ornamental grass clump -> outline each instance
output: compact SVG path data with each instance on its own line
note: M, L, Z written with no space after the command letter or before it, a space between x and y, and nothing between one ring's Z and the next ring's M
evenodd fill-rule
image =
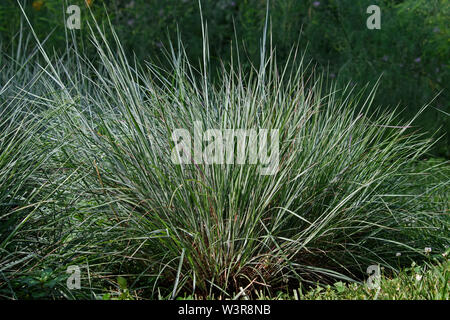
M224 63L218 79L212 82L208 67L207 31L204 26L204 56L198 68L187 58L181 41L166 51L171 70L162 70L152 63L139 64L125 56L117 37L109 43L97 24L91 30L93 44L97 50L97 61L90 61L76 50L70 50L63 59L51 59L44 54L46 75L41 83L45 88L35 94L45 110L61 110L51 121L51 130L45 132L48 141L63 141L51 159L51 165L71 182L61 186L59 204L68 207L65 214L71 231L61 245L69 246L74 258L84 257L90 264L92 281L116 274L126 274L132 287L150 297L172 298L183 294L212 295L231 298L257 288L269 293L286 286L318 281L331 282L342 279L356 282L363 279L368 266L376 264L395 270L400 261L420 257L425 246L439 247L448 242L448 199L438 191L445 189L449 184L430 181L430 170L420 171L414 163L430 149L431 143L415 131L413 119L403 124L393 111L384 111L371 105L376 88L358 92L349 86L341 89L328 83L293 49L288 63L281 66L277 63L274 50L267 46L263 37L260 66L244 71L238 56L228 64ZM172 139L175 130L184 129L194 137L194 123L200 123L205 130L254 129L278 130L278 167L273 174L262 175L257 164L191 162L187 165L173 162L172 155L177 142ZM247 160L251 149L251 141L245 140L244 151Z

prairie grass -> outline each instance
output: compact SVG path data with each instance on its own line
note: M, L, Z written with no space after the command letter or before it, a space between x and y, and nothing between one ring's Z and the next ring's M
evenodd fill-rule
M278 290L307 284L363 281L368 266L378 264L391 272L425 257L424 248L429 247L439 253L448 243L448 162L440 162L423 167L418 165L434 142L416 133L414 119L401 124L395 113L372 105L376 87L357 92L351 87L338 88L306 62L298 48L292 48L288 64L276 64L275 51L267 39L267 25L262 39L260 63L245 75L240 67L242 57L234 56L232 61L224 62L219 82L210 81L207 27L202 21L204 39L203 67L197 71L187 58L181 40L165 50L171 69L162 70L150 62L140 63L125 55L117 35L113 43L107 41L101 27L94 23L90 29L98 60L87 60L72 42L64 56L47 55L43 45L38 44L39 56L21 64L23 83L2 78L0 158L1 184L0 188L1 226L0 293L8 297L96 298L112 288L126 287L142 298L173 298L186 294L235 298L243 292L258 291L270 296ZM171 161L172 132L180 127L192 131L195 120L208 129L279 129L279 165L276 175L260 175L257 165L175 164ZM83 265L82 291L70 291L65 288L64 270L72 264ZM24 251L33 257L34 263L26 263Z

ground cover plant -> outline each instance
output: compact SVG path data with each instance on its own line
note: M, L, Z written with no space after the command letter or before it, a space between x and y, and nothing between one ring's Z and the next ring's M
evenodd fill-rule
M260 291L253 292L253 296L259 300L375 300L449 300L449 294L448 286L449 276L449 265L447 256L448 252L443 254L438 258L433 258L422 266L413 263L408 267L403 269L393 277L382 275L380 278L379 287L370 289L366 284L354 283L349 284L341 281L336 282L331 285L317 285L310 288L301 287L287 291L278 291L276 294L269 296ZM203 299L194 295L190 295L177 298L181 300ZM239 298L248 300L249 296L242 291ZM111 296L106 296L105 299L111 299ZM210 299L215 299L215 297L207 297Z
M270 40L269 23L267 18L261 39L260 58L248 72L241 65L245 57L231 54L231 61L223 61L219 74L211 74L207 22L201 21L203 37L200 67L190 61L182 41L178 40L165 49L168 68L163 68L151 61L142 62L126 54L112 25L90 21L89 30L96 57L87 56L69 32L65 54L51 53L37 36L31 23L26 27L37 49L22 46L33 53L29 59L16 50L1 57L6 61L2 74L0 160L1 183L0 292L3 298L160 298L165 299L189 296L208 298L276 297L278 292L311 286L365 281L368 266L381 265L389 276L434 254L445 254L449 241L448 193L449 161L424 161L436 140L423 135L415 121L427 105L409 121L400 120L397 110L388 111L374 104L376 85L358 91L353 85L340 86L315 69L299 47L293 47L285 64L280 64ZM195 122L207 129L258 129L279 130L277 171L270 175L262 175L257 164L207 164L203 161L180 165L173 161L174 131L183 128L195 136ZM80 290L70 290L66 285L68 266L80 265L82 273ZM435 298L445 298L449 267L443 262L443 288L437 288ZM249 156L252 141L247 140L244 156ZM112 34L112 40L105 35L105 28Z

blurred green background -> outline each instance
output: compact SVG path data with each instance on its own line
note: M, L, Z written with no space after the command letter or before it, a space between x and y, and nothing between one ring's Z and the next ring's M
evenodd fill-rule
M374 84L382 76L375 104L389 109L398 106L404 119L410 118L425 104L432 103L416 122L417 129L430 135L440 129L436 136L443 136L432 151L434 156L450 158L450 106L449 102L450 64L450 0L331 0L311 1L299 0L271 0L270 7L272 42L277 51L277 60L285 61L293 45L299 43L302 51L306 49L306 61L311 60L318 68L328 72L327 76L338 81L342 85L350 84L360 88L367 84ZM107 22L107 12L127 51L131 56L133 51L140 60L150 60L164 65L164 48L168 48L169 40L176 41L178 32L192 61L200 61L202 54L202 33L198 0L69 0L67 4L76 4L82 8L82 29L75 32L86 53L93 51L88 39L89 7L98 21ZM220 65L220 60L228 61L231 54L231 42L237 37L241 57L248 57L247 67L252 62L259 63L259 51L266 10L266 0L201 0L202 9L208 28L212 67ZM46 48L62 52L66 47L65 11L67 0L20 0L40 40L48 38L45 43ZM0 0L0 44L3 52L13 55L18 48L20 24L26 25L16 0ZM381 30L370 30L366 28L367 6L377 4L381 9Z

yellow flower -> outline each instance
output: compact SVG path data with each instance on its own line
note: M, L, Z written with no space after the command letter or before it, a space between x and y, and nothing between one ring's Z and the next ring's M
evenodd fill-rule
M39 11L44 4L44 1L42 0L37 0L33 2L32 5L35 10Z
M94 0L85 0L86 5L89 7L91 6Z

